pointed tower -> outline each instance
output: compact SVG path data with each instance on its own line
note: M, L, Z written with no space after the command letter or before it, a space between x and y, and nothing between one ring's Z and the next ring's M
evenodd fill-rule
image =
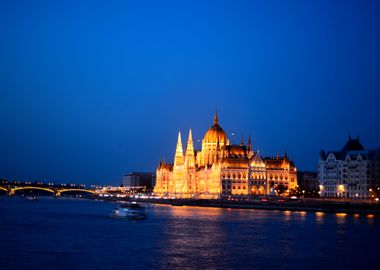
M248 154L248 158L251 158L252 157L254 153L253 154L252 144L251 135L249 135L248 142L247 152Z
M244 136L242 135L240 146L244 146Z
M189 136L188 138L186 151L185 158L185 163L187 167L194 167L195 165L195 160L194 149L192 137L192 131L190 128L189 132Z
M181 134L179 130L177 145L176 148L176 150L174 162L174 166L178 166L183 165L184 161L183 151L181 139Z
M181 133L179 132L176 150L173 169L173 187L172 192L177 193L179 197L183 191L184 186L185 182L184 181L184 172L185 174L184 165L184 160L182 144L181 139Z
M217 110L214 117L214 124L218 124L218 117Z

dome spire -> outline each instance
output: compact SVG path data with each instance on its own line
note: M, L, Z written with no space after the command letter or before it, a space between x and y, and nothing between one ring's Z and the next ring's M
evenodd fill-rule
M218 124L218 114L216 110L214 118L214 124Z

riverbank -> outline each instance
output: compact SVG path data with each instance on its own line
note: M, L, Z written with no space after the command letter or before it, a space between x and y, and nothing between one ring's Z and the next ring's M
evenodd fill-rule
M358 214L371 214L380 216L380 204L345 202L336 202L319 200L319 201L314 200L312 201L303 200L295 201L285 201L281 202L275 201L269 201L265 202L257 201L246 201L242 200L238 201L226 200L184 199L172 199L130 198L107 198L106 201L134 201L142 203L165 204L175 206L185 206L208 207L239 209L277 210L284 211L295 211L318 212L335 213Z
M176 206L214 207L219 208L242 209L272 210L287 211L321 212L330 213L339 213L354 214L373 215L380 216L380 205L379 203L367 201L368 202L330 200L316 199L304 199L298 200L278 199L269 199L265 201L261 200L251 200L203 199L182 199L146 198L124 197L115 197L81 196L81 198L85 198L93 200L99 200L113 202L127 202L134 201L142 203L161 204Z

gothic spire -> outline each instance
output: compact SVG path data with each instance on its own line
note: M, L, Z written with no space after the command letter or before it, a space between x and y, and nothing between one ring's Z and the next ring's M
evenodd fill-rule
M185 158L185 164L187 164L189 166L194 166L195 162L194 149L192 137L192 131L190 128L189 133L189 135L187 143Z
M178 154L183 155L183 151L181 139L181 134L179 130L177 143L176 150L176 155Z
M181 139L181 134L179 131L178 135L178 139L176 149L174 164L177 165L182 165L183 163L183 151Z
M189 133L187 144L186 155L189 150L192 151L193 154L194 150L194 149L192 137L192 131L190 128Z
M252 150L252 146L251 135L249 135L248 142L248 150L251 151Z
M242 136L240 146L244 146L244 138L242 134Z

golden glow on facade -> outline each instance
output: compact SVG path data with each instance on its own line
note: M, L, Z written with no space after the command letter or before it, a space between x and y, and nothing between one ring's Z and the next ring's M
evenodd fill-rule
M189 198L217 198L221 195L264 195L280 186L287 190L296 188L297 184L296 168L286 155L284 157L266 158L262 159L258 151L254 153L250 137L246 146L243 141L238 145L231 145L226 133L219 124L219 120L217 115L214 116L214 124L207 130L202 141L202 150L194 150L192 135L192 131L190 129L185 154L183 151L181 133L178 134L177 144L173 164L162 162L158 166L156 174L156 184L154 190L155 194L163 196L171 196Z

